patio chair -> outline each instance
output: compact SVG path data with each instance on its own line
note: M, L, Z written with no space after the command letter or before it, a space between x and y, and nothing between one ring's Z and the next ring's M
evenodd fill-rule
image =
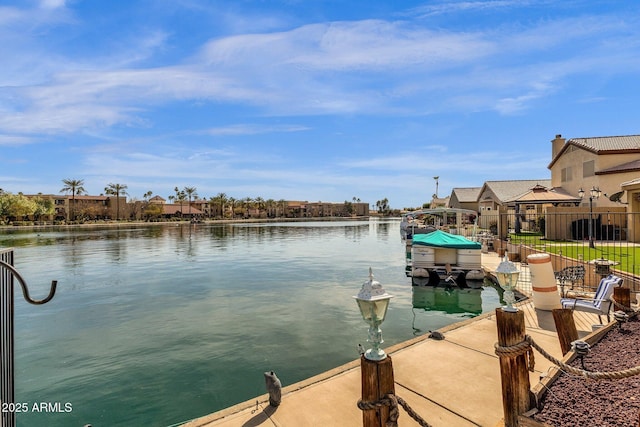
M602 325L602 320L601 315L606 315L608 323L610 320L610 311L612 304L612 297L615 286L622 286L623 279L612 274L601 279L595 294L593 298L561 298L561 306L565 308L597 314Z
M580 265L570 266L566 267L559 271L554 272L556 280L560 282L561 290L561 295L564 299L565 295L565 287L569 282L571 285L570 289L573 290L576 283L580 282L581 288L584 288L584 279L586 272L584 266Z

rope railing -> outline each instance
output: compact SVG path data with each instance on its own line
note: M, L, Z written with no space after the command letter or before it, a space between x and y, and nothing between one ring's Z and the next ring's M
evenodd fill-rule
M392 393L387 394L377 401L373 402L362 401L361 398L357 403L358 408L362 410L369 410L378 409L384 406L389 406L390 408L388 419L386 423L386 427L397 427L397 421L399 417L399 412L398 405L402 406L410 417L416 421L421 427L432 427L412 409L404 399Z
M614 306L616 308L626 312L631 312L632 314L630 315L634 316L638 314L638 311L629 306L625 306L619 303L612 297L610 299Z
M559 367L564 371L575 375L590 379L600 380L609 379L621 379L635 376L640 374L640 366L636 366L632 368L619 371L609 371L603 372L589 371L582 369L576 368L567 364L556 358L547 352L539 345L535 342L531 336L525 335L524 341L511 346L502 346L495 344L495 351L498 356L504 356L506 355L515 356L529 352L529 360L528 367L530 371L533 371L534 363L532 348L538 351L544 357L551 362Z
M534 372L535 363L534 350L536 350L544 357L564 372L587 379L602 380L622 379L640 375L640 366L617 371L607 371L603 372L593 371L582 369L574 367L553 356L543 348L529 335L525 334L522 341L512 345L502 346L496 342L494 346L495 354L501 357L517 357L524 354L528 370ZM361 411L378 410L384 407L389 407L389 413L384 427L397 427L399 415L399 406L403 407L410 417L423 427L432 427L429 423L417 414L406 401L392 392L385 395L376 401L370 401L358 400L357 406ZM623 311L631 312L630 316L636 316L640 311L621 305L611 298L612 303ZM578 343L586 344L588 352L588 344L576 341L575 351L582 357L585 353L579 353Z

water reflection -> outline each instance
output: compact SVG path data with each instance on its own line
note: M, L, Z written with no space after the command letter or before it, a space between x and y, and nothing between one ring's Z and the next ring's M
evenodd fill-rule
M60 230L22 231L7 230L0 235L1 245L15 247L16 266L31 284L48 284L53 278L59 281L57 298L36 311L16 301L17 371L17 398L26 401L71 401L74 405L74 413L56 418L55 414L24 414L20 425L66 426L71 425L166 425L212 412L264 393L263 371L274 370L287 385L356 359L356 344L366 339L366 328L352 298L367 277L368 268L394 297L385 325L386 346L413 338L412 315L419 314L420 329L438 329L478 310L467 305L464 313L450 313L445 309L421 310L412 306L412 286L405 274L405 245L394 237L399 234L399 221L382 219L373 221L248 224L173 224L106 228L88 227ZM46 289L33 288L34 295L46 294ZM486 312L488 299L483 296L482 307Z
M422 309L426 311L441 311L450 314L455 314L462 313L472 315L476 315L482 313L482 289L462 289L424 286L420 287L414 286L412 290L412 302L413 308Z
M486 281L484 287L477 289L468 288L425 286L412 286L412 308L413 316L412 327L415 335L425 331L416 326L416 322L426 324L433 320L429 317L440 314L444 314L462 318L471 318L500 306L501 293L490 283Z

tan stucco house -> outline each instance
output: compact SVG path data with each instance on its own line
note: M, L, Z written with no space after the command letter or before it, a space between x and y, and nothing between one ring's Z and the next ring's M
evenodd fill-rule
M627 194L618 194L623 190L620 184L637 179L640 175L640 135L614 136L565 139L559 134L552 141L552 159L548 167L551 171L552 187L561 187L570 194L577 196L581 187L587 194L592 187L601 189L601 197L593 201L594 206L600 207L611 206L619 206L627 201Z
M448 207L455 208L473 210L477 212L479 210L478 205L478 197L481 191L481 187L464 187L462 188L453 188L450 196L449 197Z

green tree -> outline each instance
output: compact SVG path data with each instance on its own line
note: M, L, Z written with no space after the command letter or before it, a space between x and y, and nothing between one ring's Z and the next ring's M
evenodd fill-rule
M144 209L144 214L147 220L161 216L163 212L163 208L162 205L154 203L148 203Z
M3 224L5 221L7 216L9 201L9 193L3 192L5 191L0 191L0 224Z
M41 217L47 215L47 216L55 214L55 207L52 198L43 198L39 193L34 199L33 197L33 201L36 205L36 208L34 212L34 216L36 220L40 220Z
M30 199L26 197L21 193L17 193L19 194L9 196L7 214L7 216L16 220L21 220L34 214L36 210L37 206L35 202Z
M390 209L387 198L383 198L385 199L379 200L376 203L376 207L377 209L379 214L384 215L389 215L390 213Z
M345 213L351 215L353 214L353 203L346 200L345 200L344 204L344 208L343 208ZM354 198L355 200L355 197Z
M119 219L119 199L121 195L127 195L126 189L129 187L125 184L113 183L109 183L107 187L105 187L105 193L108 195L112 195L116 196L116 221L120 220Z
M75 203L76 201L75 196L87 193L83 186L84 182L83 180L71 179L62 179L64 186L60 191L64 193L71 193L72 197L71 209L70 216L71 219L75 220Z

